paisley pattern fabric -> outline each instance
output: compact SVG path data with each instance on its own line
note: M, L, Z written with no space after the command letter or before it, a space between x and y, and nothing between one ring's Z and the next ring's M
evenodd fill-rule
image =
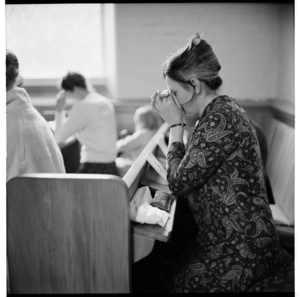
M172 143L167 156L167 176L170 188L174 195L184 195L188 202L199 230L197 235L185 252L179 267L172 275L170 280L165 288L166 292L236 292L256 290L253 286L259 282L270 277L280 283L293 268L293 259L280 245L278 236L267 199L262 162L257 136L251 121L242 108L231 98L227 96L221 96L214 99L205 109L201 118L196 125L195 129L186 150L182 143L176 142ZM280 276L273 275L280 270Z

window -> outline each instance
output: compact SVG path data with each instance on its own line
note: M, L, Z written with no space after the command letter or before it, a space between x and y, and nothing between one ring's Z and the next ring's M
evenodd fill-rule
M31 81L46 81L59 79L69 71L77 71L83 74L86 78L93 79L102 79L104 75L103 68L101 39L101 4L25 4L23 5L6 5L6 48L10 49L17 55L20 65L20 73L24 80Z

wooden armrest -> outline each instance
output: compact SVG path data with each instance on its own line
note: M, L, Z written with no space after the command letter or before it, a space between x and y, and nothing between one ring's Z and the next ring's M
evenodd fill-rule
M137 159L128 171L123 178L129 189L129 195L131 200L138 187L142 184L146 185L154 189L170 193L170 191L168 188L167 183L151 166L147 161L147 157L152 154L154 155L158 147L158 143L157 139L162 137L166 133L169 128L168 124L164 123L159 129L141 153ZM131 222L132 231L133 235L138 235L147 238L166 242L169 241L172 232L177 200L176 202L176 198L172 203L171 208L169 212L170 216L164 228L158 225L142 224L134 222ZM160 163L162 160L160 157Z

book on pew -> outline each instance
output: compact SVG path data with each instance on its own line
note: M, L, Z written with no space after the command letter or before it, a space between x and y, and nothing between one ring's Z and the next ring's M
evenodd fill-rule
M171 205L174 200L174 198L171 194L157 190L150 204L151 205L161 209L169 213L171 208Z

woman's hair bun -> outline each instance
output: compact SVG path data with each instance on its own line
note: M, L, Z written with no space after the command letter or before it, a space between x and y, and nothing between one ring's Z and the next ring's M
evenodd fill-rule
M189 39L190 47L197 46L199 43L200 45L201 40L203 36L203 32L201 35L197 32L192 36L193 37Z
M19 63L17 58L15 54L9 50L7 48L6 51L6 86L7 90L13 87L14 84L19 74Z
M207 86L210 86L208 87L212 90L216 90L222 85L223 81L221 77L219 76L217 76L217 77L209 81L205 82Z

